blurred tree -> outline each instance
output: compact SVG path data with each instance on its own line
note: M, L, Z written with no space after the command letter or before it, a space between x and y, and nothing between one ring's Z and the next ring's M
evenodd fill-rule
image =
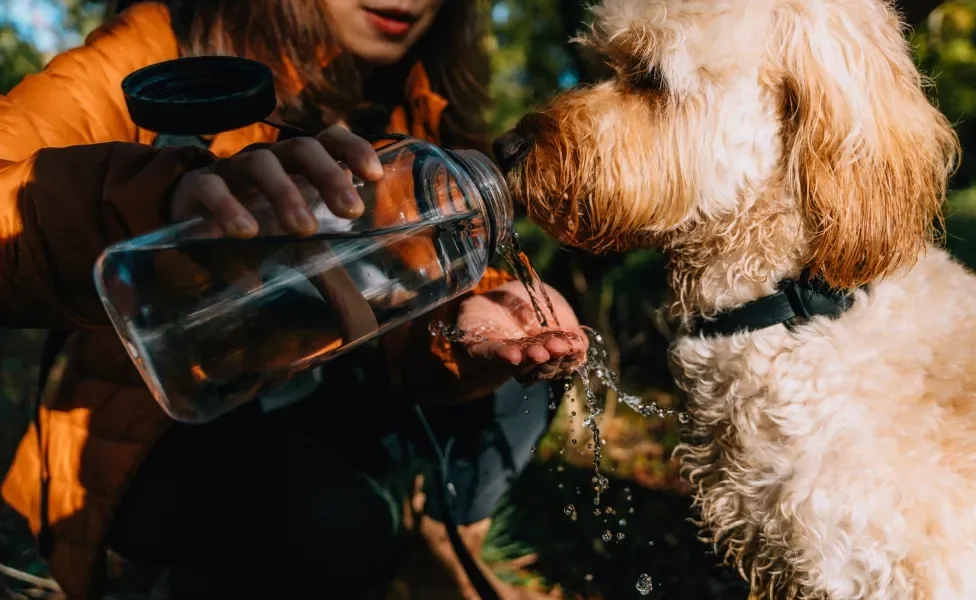
M14 27L11 23L0 20L0 93L5 93L20 81L25 75L39 70L45 62L43 56L30 44L21 39Z
M6 93L25 75L40 70L52 54L77 45L103 20L106 7L102 0L35 0L35 10L48 7L57 18L43 31L39 31L40 27L32 23L30 27L39 27L34 32L22 23L15 23L13 19L14 12L11 0L0 0L0 93ZM32 43L42 34L51 37L49 51L45 52L39 49Z
M944 3L928 15L926 20L915 32L912 39L918 53L920 68L931 76L936 84L934 94L942 110L955 124L964 148L963 162L952 186L957 189L972 186L976 177L976 163L971 152L976 142L976 130L970 116L976 114L976 0L954 0Z
M907 22L911 24L915 24L919 23L924 19L937 7L942 3L942 0L897 0L896 4Z
M80 41L99 25L104 19L107 11L114 1L96 0L61 0L64 6L65 12L64 27L66 32L76 32L75 40Z

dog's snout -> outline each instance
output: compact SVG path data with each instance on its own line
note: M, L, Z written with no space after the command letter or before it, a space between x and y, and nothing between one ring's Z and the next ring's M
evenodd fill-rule
M507 171L514 167L520 159L528 150L530 145L528 140L514 131L509 131L496 139L493 145L493 149L496 159L503 170Z

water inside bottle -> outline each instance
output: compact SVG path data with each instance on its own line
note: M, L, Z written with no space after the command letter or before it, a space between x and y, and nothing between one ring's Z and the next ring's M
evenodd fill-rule
M483 217L474 211L370 232L328 232L302 238L283 235L246 239L195 239L176 243L119 245L105 255L101 266L117 321L125 322L122 338L144 377L155 382L154 388L168 391L166 401L177 414L203 415L255 396L291 378L297 372L357 345L381 327L405 321L476 283L483 269ZM399 243L414 243L420 238L438 246L438 275L403 268L391 251ZM353 298L369 306L357 312ZM351 294L335 293L345 285Z

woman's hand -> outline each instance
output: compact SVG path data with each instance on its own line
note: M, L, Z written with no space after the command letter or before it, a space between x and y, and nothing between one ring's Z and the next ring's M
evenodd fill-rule
M297 235L309 235L317 231L317 223L306 198L310 195L300 182L305 181L335 215L344 218L357 218L365 208L348 174L336 161L345 161L353 175L372 182L383 177L383 168L371 144L336 124L314 138L295 138L258 149L247 150L207 167L185 174L176 185L171 198L169 217L174 223L202 213L213 218L228 236L242 238L252 237L258 233L259 225L241 200L260 196L272 206L279 225L284 232Z
M573 311L564 298L553 288L545 286L553 303L558 328L543 328L538 322L529 296L521 282L509 282L489 292L467 298L460 307L457 325L467 335L462 344L473 359L485 362L487 367L524 380L550 380L568 377L585 363L588 342ZM542 311L548 313L543 301Z

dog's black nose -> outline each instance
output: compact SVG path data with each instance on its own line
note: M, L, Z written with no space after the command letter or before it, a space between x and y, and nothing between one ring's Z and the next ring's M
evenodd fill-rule
M513 131L509 131L496 139L493 144L493 151L499 164L504 171L510 170L529 149L529 141Z

